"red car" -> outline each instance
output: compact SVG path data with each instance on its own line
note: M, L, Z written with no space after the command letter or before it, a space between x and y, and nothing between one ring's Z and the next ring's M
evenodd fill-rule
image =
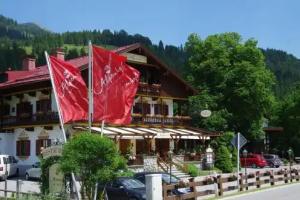
M242 167L248 166L246 167L251 167L255 168L258 167L262 168L266 166L267 166L267 162L262 155L258 154L248 154L247 157L242 157L241 156L240 161Z

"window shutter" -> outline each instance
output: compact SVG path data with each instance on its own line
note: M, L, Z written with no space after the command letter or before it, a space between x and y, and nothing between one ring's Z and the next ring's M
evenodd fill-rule
M17 141L16 144L16 155L19 156L20 156L20 141Z
M25 153L26 151L25 155L26 154L25 156L30 156L30 140L26 140L28 141L25 141L26 148Z
M38 139L37 141L36 139L36 155L40 155L41 142L42 141Z
M47 147L50 147L51 145L51 139L47 139Z
M168 105L163 105L164 114L165 116L169 115Z
M144 108L143 111L144 109L144 113L142 114L150 114L151 113L150 108L150 104L143 104Z

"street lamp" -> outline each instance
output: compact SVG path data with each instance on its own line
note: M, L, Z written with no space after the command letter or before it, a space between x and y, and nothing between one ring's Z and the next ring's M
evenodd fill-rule
M246 164L247 160L247 156L248 152L245 148L242 153L244 158L246 159L244 159L245 161L245 178L246 190L248 190L248 182L247 177L248 179L247 174L247 162Z
M212 168L213 164L213 150L209 145L208 148L206 150L206 165L210 170Z
M171 149L170 151L169 149L168 154L170 160L170 164L169 162L170 166L169 165L170 168L170 185L171 183L172 169L172 155L173 153Z

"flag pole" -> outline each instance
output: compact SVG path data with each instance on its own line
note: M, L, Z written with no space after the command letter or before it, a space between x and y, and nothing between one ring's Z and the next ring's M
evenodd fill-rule
M239 174L240 158L240 132L238 132L237 135L237 187L239 192L240 187L239 178Z
M102 120L101 131L101 137L103 137L104 126L105 120Z
M91 133L92 122L93 108L93 96L92 75L92 45L91 40L89 40L88 45L88 50L89 48L88 55L88 98L89 102L88 113L88 123L89 133Z
M55 99L57 106L59 118L60 124L63 134L64 143L68 142L67 141L66 135L62 118L62 115L60 107L58 100L56 89L54 84L53 75L51 64L49 60L49 56L47 52L45 50L45 55L48 68L51 82L55 98ZM80 200L81 199L79 191L77 187L74 173L71 173L73 183L74 183L75 188L78 200Z

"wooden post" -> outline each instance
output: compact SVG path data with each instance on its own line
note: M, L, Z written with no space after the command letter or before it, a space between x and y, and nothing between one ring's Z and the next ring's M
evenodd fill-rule
M256 173L256 187L259 188L260 188L261 184L260 186L260 173L258 170Z
M222 177L220 174L217 179L218 186L219 196L223 196L223 188Z
M163 183L163 188L162 186L163 190L163 199L167 199L168 193L167 188L167 184L165 183Z
M192 184L192 187L190 187L193 193L194 199L197 199L197 194L195 180L196 179L192 178L188 181L190 181L190 184Z
M270 171L270 185L273 186L275 185L274 175L274 171L272 171L274 170Z
M244 177L242 173L238 174L240 175L239 185L240 185L239 191L243 191L244 186L243 183L243 177Z
M295 177L296 181L299 181L299 172L296 168L295 173Z
M286 168L284 171L284 182L287 183L288 183L288 179L287 170Z

